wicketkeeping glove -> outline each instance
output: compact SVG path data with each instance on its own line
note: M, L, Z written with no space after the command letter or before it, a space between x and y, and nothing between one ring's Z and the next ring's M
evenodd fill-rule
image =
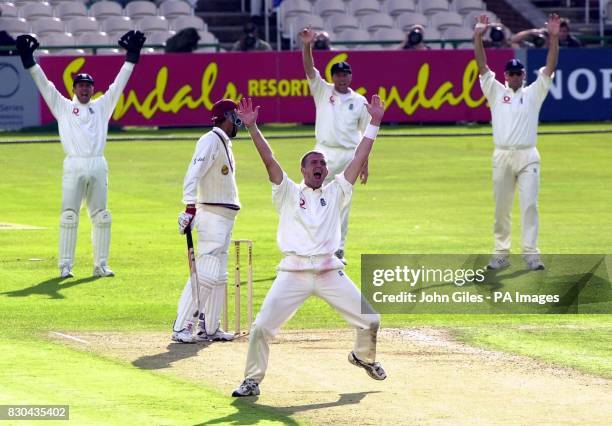
M28 35L19 35L16 40L16 47L19 54L21 58L24 68L28 69L34 66L36 63L33 56L34 52L40 45L36 38L32 36Z
M194 218L196 213L196 209L194 205L187 205L186 210L180 213L178 218L179 234L185 234L186 229L190 226Z
M139 31L130 30L126 33L119 39L118 44L127 51L126 56L126 61L136 64L139 61L140 53L146 39L145 35Z

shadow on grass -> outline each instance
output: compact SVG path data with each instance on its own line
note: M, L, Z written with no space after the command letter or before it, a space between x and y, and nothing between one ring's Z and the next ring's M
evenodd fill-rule
M230 415L198 424L197 426L217 424L246 425L257 424L263 420L275 420L283 422L286 425L298 425L298 422L289 416L302 412L339 406L354 404L358 404L364 399L367 394L374 393L379 393L379 391L371 391L367 392L363 392L339 394L338 401L301 405L283 406L272 406L257 404L258 397L249 397L234 400L231 405L237 408L238 412Z
M182 343L170 343L167 347L167 352L151 355L143 356L132 362L134 366L141 369L152 370L162 369L171 367L174 362L192 357L197 356L198 352L213 343L218 344L221 342L203 342L201 343L186 344Z
M61 282L67 279L58 277L46 280L33 286L18 290L3 292L0 295L3 295L7 297L26 297L37 294L44 295L48 295L50 299L65 299L64 295L60 294L60 291L79 285L91 282L99 279L101 277L89 277L67 282L64 284Z

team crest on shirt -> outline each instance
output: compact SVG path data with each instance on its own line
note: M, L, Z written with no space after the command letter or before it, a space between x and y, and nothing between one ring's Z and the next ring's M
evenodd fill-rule
M330 96L329 100L330 104L334 105L335 104L335 100L333 95L331 96Z
M72 112L75 116L79 116L79 109L78 107L74 107L72 111Z
M301 209L306 209L306 200L302 197L300 197L300 201L299 205Z
M223 175L227 175L229 173L229 169L227 165L223 165L222 170L221 168L221 172Z
M321 206L324 206L322 207L326 206L326 202L324 198L321 198L320 201Z
M503 98L502 103L509 104L511 103L511 97L506 95Z
M349 110L351 110L351 112L354 108L353 104L351 103L349 106Z
M89 107L88 110L89 108L89 113L92 114L94 114L94 112L93 108Z

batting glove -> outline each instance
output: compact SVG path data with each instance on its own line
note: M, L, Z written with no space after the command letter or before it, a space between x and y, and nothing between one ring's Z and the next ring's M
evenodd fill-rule
M34 51L40 46L39 42L35 37L28 35L19 35L16 40L16 47L19 54L21 58L24 68L28 69L34 66L36 63L33 56Z
M140 52L143 46L146 39L145 35L139 31L130 30L126 33L119 39L118 44L127 51L126 56L126 61L136 64L139 62Z
M178 218L179 234L185 234L186 230L190 227L196 213L196 209L194 205L187 205L186 210L180 213Z

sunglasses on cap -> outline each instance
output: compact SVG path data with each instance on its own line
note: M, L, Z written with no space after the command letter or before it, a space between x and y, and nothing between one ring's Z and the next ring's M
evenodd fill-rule
M235 111L228 111L224 113L224 116L230 120L235 126L240 127L243 125L242 121L237 115Z
M522 75L522 71L508 71L505 73L509 76L520 76Z

